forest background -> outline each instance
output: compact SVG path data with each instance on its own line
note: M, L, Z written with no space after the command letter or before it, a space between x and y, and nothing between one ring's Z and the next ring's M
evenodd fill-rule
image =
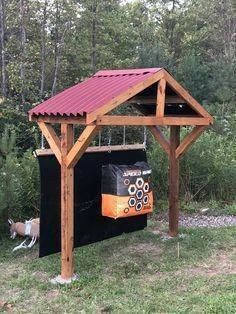
M190 211L206 203L216 214L219 210L229 214L236 214L235 192L236 188L236 96L236 80L235 76L236 64L236 2L232 0L143 0L136 1L102 0L0 0L0 82L1 86L0 109L0 224L2 232L8 217L19 218L28 218L39 215L39 173L37 160L33 156L32 151L40 146L41 136L36 125L28 122L27 110L66 88L85 79L100 69L134 68L141 67L164 67L176 77L190 92L215 117L215 122L181 160L181 208ZM153 169L153 180L156 187L156 196L158 207L162 207L160 200L167 200L168 182L168 160L158 145L148 135L148 156ZM142 130L129 129L127 141L142 141ZM113 132L112 142L117 143L121 137L120 132ZM103 132L103 141L106 142L109 130Z

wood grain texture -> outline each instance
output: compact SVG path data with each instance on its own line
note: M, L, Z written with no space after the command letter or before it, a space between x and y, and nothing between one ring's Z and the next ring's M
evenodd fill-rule
M66 162L67 155L69 151L73 145L73 125L69 124L61 124L61 152L62 156L61 169L61 277L64 279L68 279L72 278L74 271L74 260L73 256L74 238L74 168L68 168Z
M112 126L112 125L116 126L123 125L144 125L149 126L154 125L152 126L159 125L207 125L211 124L209 118L195 117L189 117L191 116L185 117L170 116L166 117L158 118L155 116L125 116L109 115L106 115L102 116L98 116L96 122L94 122L98 125L103 126L109 125Z
M176 150L176 158L178 158L182 156L188 149L198 138L204 131L207 127L208 126L196 126L182 141Z
M157 90L157 95L156 106L157 104L156 111L156 117L159 118L163 117L164 116L165 102L165 97L166 81L163 77L158 83Z
M160 129L156 126L150 126L149 128L155 138L169 157L170 154L170 143L165 137Z
M68 168L74 167L83 154L84 153L99 130L100 128L97 126L86 126L86 127L76 142L73 146L68 153L67 157L67 161L66 163Z
M60 141L52 126L49 124L42 122L38 122L38 125L47 141L50 147L54 153L59 163L61 164L61 149L60 145L61 145Z
M180 127L178 126L171 126L170 129L170 147L169 170L169 235L172 236L177 236L178 232L179 210L179 161L176 157L176 150L179 145L180 141Z

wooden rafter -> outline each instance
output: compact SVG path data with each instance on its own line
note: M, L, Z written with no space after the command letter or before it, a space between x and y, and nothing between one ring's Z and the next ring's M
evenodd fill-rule
M156 126L150 126L149 128L155 138L161 146L168 156L169 156L170 152L170 143L165 137L160 129Z
M67 167L70 168L74 167L80 158L86 150L94 137L97 133L99 131L99 127L95 126L87 126L78 139L71 149L68 153L67 158Z
M38 122L38 125L46 139L50 147L53 151L59 163L61 164L61 149L60 144L61 146L60 140L51 125L43 122Z
M187 150L197 139L204 131L206 128L206 126L195 126L195 128L185 137L177 148L176 151L176 158L178 158L182 156Z
M163 77L158 83L157 90L157 95L156 106L157 104L156 111L156 117L158 118L162 118L164 116L165 102L165 97L166 81Z
M50 123L55 124L53 123L66 124L79 124L84 125L86 124L86 120L84 117L76 116L69 116L71 117L65 116L45 116L39 115L41 116L30 116L30 121L42 122L46 123Z
M210 121L210 123L213 123L213 119L211 115L192 97L174 78L165 70L163 70L164 72L164 77L173 90L181 97L198 113L202 116L208 118Z
M148 87L160 80L164 75L164 70L161 70L147 78L143 81L132 87L128 88L128 90L114 98L105 105L98 109L88 114L87 115L87 124L89 124L97 119L97 117L103 115L112 110L129 99L133 97Z

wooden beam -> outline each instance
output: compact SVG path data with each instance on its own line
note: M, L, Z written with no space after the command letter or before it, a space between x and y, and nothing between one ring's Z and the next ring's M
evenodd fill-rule
M155 138L169 157L170 154L170 143L165 137L161 131L157 126L149 126L149 128Z
M32 115L29 117L30 121L42 122L46 123L50 123L55 124L53 123L66 124L78 124L85 125L86 123L86 119L83 117L78 116L78 117L71 116L71 117L53 116L41 116L43 115L37 116Z
M178 116L180 117L174 116L168 116L161 118L157 119L157 125L178 125L182 126L189 125L208 125L210 124L210 120L209 118L195 117L184 117Z
M165 78L167 82L177 94L181 97L197 112L204 117L208 118L211 124L213 123L213 118L196 100L179 84L166 70L162 70L164 71L164 78Z
M169 235L172 236L177 236L178 232L179 209L179 159L176 158L176 150L179 145L180 139L180 127L178 126L171 126L170 129L170 147L169 170Z
M73 144L73 125L69 124L61 124L61 153L62 157L61 168L61 278L67 280L72 278L74 271L73 251L74 243L74 168L68 168L66 162L68 152L72 148Z
M157 92L157 97L156 106L157 104L156 113L156 117L158 118L162 118L164 116L165 102L165 97L166 81L163 77L158 83Z
M124 125L156 125L156 117L154 116L128 116L106 115L104 116L98 116L96 123L98 125L117 125L115 126Z
M97 117L103 115L112 110L129 99L145 89L158 81L162 78L164 74L163 69L155 73L147 78L143 81L139 83L134 86L129 87L125 92L115 97L110 101L100 108L94 111L89 114L87 114L87 124L89 124L97 119Z
M87 126L80 136L79 138L74 145L70 150L68 153L67 158L67 167L70 167L68 168L74 167L83 154L85 152L92 140L95 136L99 130L100 128L96 126Z
M52 126L49 124L42 122L38 122L38 125L47 141L50 147L53 151L59 163L61 164L61 149L60 145L61 145L60 141Z
M145 144L126 144L128 145L123 145L97 146L91 146L87 148L85 152L88 153L98 152L117 151L132 150L136 150L140 149L141 150L145 149ZM53 151L50 149L36 149L35 152L36 156L41 156L54 155Z
M195 117L183 117L171 116L160 118L156 118L156 116L127 116L109 115L106 115L102 116L98 116L96 123L98 125L112 125L116 126L123 125L174 125L208 125L211 123L210 122L209 118Z
M198 138L204 131L207 127L205 126L196 126L183 140L180 144L176 150L176 158L178 158L182 156L187 150Z
M127 103L134 104L156 104L156 100L157 101L155 97L151 97L139 96L138 95L134 97L127 101ZM165 103L168 104L186 104L186 101L182 98L178 96L171 96L165 95Z

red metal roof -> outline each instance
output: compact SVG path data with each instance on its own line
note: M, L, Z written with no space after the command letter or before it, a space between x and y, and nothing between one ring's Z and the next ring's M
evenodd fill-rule
M136 69L114 70L103 70L98 72L93 76L85 81L67 89L50 98L29 111L29 115L48 115L61 116L65 115L70 116L84 115L86 113L90 113L104 105L115 97L144 80L155 73L161 70L161 68L147 68L143 69Z

